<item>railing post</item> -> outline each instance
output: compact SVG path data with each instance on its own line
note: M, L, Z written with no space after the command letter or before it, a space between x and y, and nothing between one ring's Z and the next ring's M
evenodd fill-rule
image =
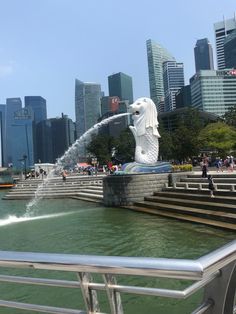
M221 269L221 275L216 278L205 287L204 294L204 298L203 302L207 302L212 299L214 305L204 313L209 314L234 314L234 301L236 289L236 265L235 261L229 264Z
M89 285L90 282L92 282L92 276L88 273L82 272L80 273L79 271L78 276L80 283L81 288L84 301L86 307L87 313L95 313L100 312L99 303L98 304L97 294L95 290L91 290L88 285Z
M111 312L111 314L123 314L123 309L121 300L120 293L115 291L113 288L110 288L110 285L115 285L117 284L116 279L113 275L107 274L103 275L103 276L106 288L107 296L109 301Z

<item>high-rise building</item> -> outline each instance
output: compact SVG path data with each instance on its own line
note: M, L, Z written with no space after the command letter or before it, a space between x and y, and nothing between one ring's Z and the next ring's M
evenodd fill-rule
M119 97L115 96L111 97L107 96L105 96L101 98L101 114L102 116L108 112L117 113L119 110L119 104L120 100Z
M5 158L5 162L7 166L13 163L13 159L12 152L13 143L12 143L14 135L13 136L13 131L12 124L14 124L14 113L19 110L22 109L22 102L20 98L7 98L6 101L6 147Z
M231 34L226 37L224 44L225 64L226 68L236 68L236 28Z
M194 49L195 63L195 67L197 73L200 70L214 70L213 53L212 47L208 39L206 38L202 39L197 40L196 45Z
M176 108L176 94L184 85L184 68L183 63L178 63L174 61L167 61L163 63L163 72L164 94L164 105L165 109L164 110L165 112L172 111Z
M86 83L76 79L75 82L75 108L76 126L77 136L78 138L83 134L90 128L97 123L98 119L100 116L100 109L101 89L101 85L94 83Z
M0 104L0 167L7 166L6 161L5 163L6 157L6 105L4 104Z
M176 93L176 109L178 109L184 107L190 107L192 103L191 98L191 92L190 85L187 85L183 87Z
M147 50L148 68L149 78L150 96L152 100L153 100L157 107L157 109L160 113L160 108L158 108L158 104L163 101L164 96L163 73L163 63L166 61L175 61L175 58L163 47L159 44L154 42L153 40L149 39L146 43Z
M25 96L25 106L26 108L31 107L34 114L34 119L36 125L39 122L47 119L47 114L46 101L43 97L39 96Z
M193 76L190 80L192 106L200 110L210 112L216 114L220 116L224 115L231 107L235 106L236 102L236 69L227 69L218 71L210 70L201 70Z
M14 115L11 126L11 161L14 168L20 169L24 169L25 165L27 168L34 165L34 133L33 122L34 116L31 108L23 108L14 112Z
M36 163L54 163L55 161L53 158L52 140L51 123L50 119L46 119L48 120L43 120L37 123L36 128L36 132L37 150Z
M52 152L53 162L55 162L57 158L59 158L64 155L64 154L69 147L70 146L74 143L75 139L75 135L74 124L71 119L69 119L67 115L64 115L63 112L61 118L55 118L49 119L49 120L51 124L52 144Z
M225 38L236 29L236 16L234 16L234 18L221 21L214 24L215 35L216 45L216 50L217 62L218 70L224 69L225 67L225 63L224 44Z
M110 97L114 96L118 96L120 100L128 100L130 104L133 103L133 93L132 78L128 75L121 72L115 74L113 74L108 77L108 81L109 95Z

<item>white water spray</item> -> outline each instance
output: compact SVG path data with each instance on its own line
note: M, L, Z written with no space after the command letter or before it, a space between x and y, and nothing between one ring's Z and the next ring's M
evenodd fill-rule
M91 136L94 132L98 131L98 129L116 119L121 118L121 117L130 115L130 113L122 113L110 117L99 122L89 129L78 139L74 142L72 146L68 148L68 149L62 157L58 159L54 167L55 168L51 170L48 175L38 187L35 193L35 197L26 205L27 209L26 215L30 215L31 208L33 207L37 204L39 200L43 198L44 194L43 192L45 188L55 175L56 174L60 173L64 167L70 165L68 166L74 165L76 164L79 158L79 156L80 148L85 145L86 142L90 140Z
M67 215L75 213L73 212L65 212L67 213L62 213L54 214L44 215L32 217L24 215L25 216L18 217L14 215L10 215L7 217L3 219L0 219L0 227L2 226L19 223L22 222L31 221L35 220L46 219L58 217Z

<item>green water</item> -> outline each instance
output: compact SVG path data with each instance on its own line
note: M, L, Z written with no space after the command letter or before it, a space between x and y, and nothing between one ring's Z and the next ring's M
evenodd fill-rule
M123 256L163 257L170 258L197 258L236 238L235 233L212 228L196 224L184 223L177 221L117 208L106 208L96 204L69 199L40 201L37 206L31 212L31 217L45 217L41 219L12 222L15 216L22 217L26 210L26 201L5 201L0 199L0 250L8 250L35 252L64 253ZM0 283L0 299L11 300L22 302L84 309L80 292L75 289L69 289L20 285ZM156 297L143 297L131 295L122 295L123 306L126 314L160 313L167 314L174 313L183 314L191 313L198 303L201 297L201 292L187 301L181 301ZM118 278L118 283L131 285L140 283L146 286L156 286L177 289L185 287L185 283L172 280L125 278ZM20 275L57 278L77 281L76 274L64 273L34 272L30 270L0 269L1 273ZM108 311L104 293L100 291L98 295L101 300L101 311ZM15 314L30 313L17 310L9 310L2 308L0 313Z

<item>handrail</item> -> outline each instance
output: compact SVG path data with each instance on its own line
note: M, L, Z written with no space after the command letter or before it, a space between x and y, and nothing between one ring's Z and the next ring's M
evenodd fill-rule
M46 306L28 305L22 303L0 300L0 306L13 307L34 311L41 311L49 313L99 313L99 310L92 311L97 303L96 297L91 291L103 290L106 291L111 307L111 313L118 314L122 314L120 293L130 293L140 295L158 296L170 298L185 299L200 289L204 287L207 293L209 286L212 290L212 284L215 283L219 285L219 281L223 278L221 288L227 293L227 288L236 264L236 240L235 240L212 252L195 260L185 259L152 258L134 257L102 256L75 255L71 254L37 253L4 251L0 251L0 267L31 268L29 269L52 270L74 272L78 274L79 281L72 281L53 279L36 278L0 275L0 282L9 282L13 283L52 286L71 288L81 288L86 306L86 311L67 309L60 309ZM178 290L154 288L120 285L116 283L115 275L123 275L172 278L177 279L192 280L197 281L183 290ZM194 313L204 313L217 302L217 298L212 300L213 293L211 292L211 298L206 298L204 301ZM102 274L105 283L94 283L90 274L93 273ZM218 311L214 310L214 314L224 314L217 306Z
M210 275L220 268L228 264L232 261L236 259L236 239L220 248L196 260L182 259L151 258L137 257L103 256L84 255L45 253L12 252L10 251L0 251L0 267L20 267L49 270L73 271L87 271L93 273L104 273L128 275L150 276L198 280L202 280L205 274Z

